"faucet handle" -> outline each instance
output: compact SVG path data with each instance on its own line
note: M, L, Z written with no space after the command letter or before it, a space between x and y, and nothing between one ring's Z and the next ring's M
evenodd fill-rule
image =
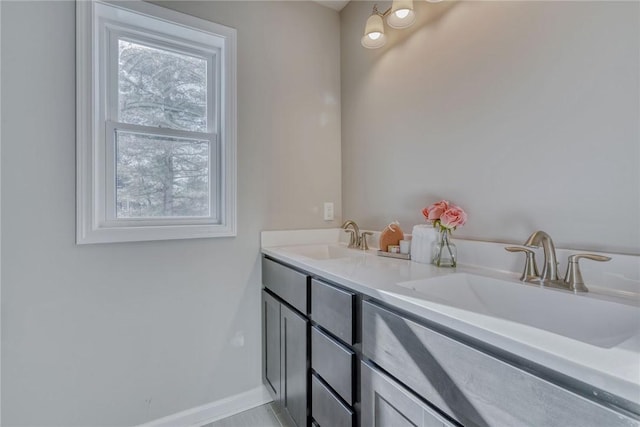
M369 231L365 232L362 232L361 234L360 249L365 250L365 251L370 249L369 248L367 240L367 236L369 236L373 235L373 232L367 232Z
M521 281L528 282L538 281L540 277L535 259L535 252L529 248L516 246L511 246L509 247L505 247L505 250L512 252L521 252L525 253L526 257L525 262L525 266L522 274L520 278Z
M588 292L588 289L584 283L579 266L579 259L587 259L601 262L605 262L611 260L611 257L600 255L583 253L581 254L575 254L568 257L568 262L567 271L565 275L564 282L569 288L569 290L576 292Z
M582 253L580 254L575 254L568 257L568 261L571 263L572 262L578 262L578 260L583 258L601 262L605 262L610 260L613 258L606 256L594 254Z

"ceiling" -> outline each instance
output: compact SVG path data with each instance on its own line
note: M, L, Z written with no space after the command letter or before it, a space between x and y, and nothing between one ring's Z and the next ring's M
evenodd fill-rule
M340 11L348 4L349 0L314 0L315 2L327 7L328 7L337 11Z

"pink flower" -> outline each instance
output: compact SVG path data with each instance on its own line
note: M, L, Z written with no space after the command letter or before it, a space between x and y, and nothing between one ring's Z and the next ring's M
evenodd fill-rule
M442 200L431 205L423 210L422 212L425 217L428 221L435 221L441 219L442 214L447 210L448 210L450 206L448 201Z
M429 217L429 213L428 208L424 208L422 211L422 213L426 220L428 220Z
M457 206L451 205L440 217L440 223L441 227L448 229L454 229L465 224L467 220L467 215L464 210Z

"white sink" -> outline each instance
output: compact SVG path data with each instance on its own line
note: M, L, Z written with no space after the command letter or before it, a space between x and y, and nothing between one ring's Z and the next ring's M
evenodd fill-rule
M279 248L283 251L292 254L316 260L324 260L362 256L364 251L356 249L351 249L339 244L315 244L313 245L306 245L290 246Z
M467 273L455 273L448 275L428 279L397 283L398 285L415 291L423 298L429 301L472 312L521 324L540 329L602 348L611 348L640 333L640 307L595 298L585 295L576 295L568 292L558 291Z

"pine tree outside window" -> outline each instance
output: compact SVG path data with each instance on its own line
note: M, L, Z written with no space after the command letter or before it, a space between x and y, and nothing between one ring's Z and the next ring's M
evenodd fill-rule
M78 222L77 243L89 243L205 237L234 236L235 230L235 30L142 2L113 4L95 1L77 3L78 19Z

